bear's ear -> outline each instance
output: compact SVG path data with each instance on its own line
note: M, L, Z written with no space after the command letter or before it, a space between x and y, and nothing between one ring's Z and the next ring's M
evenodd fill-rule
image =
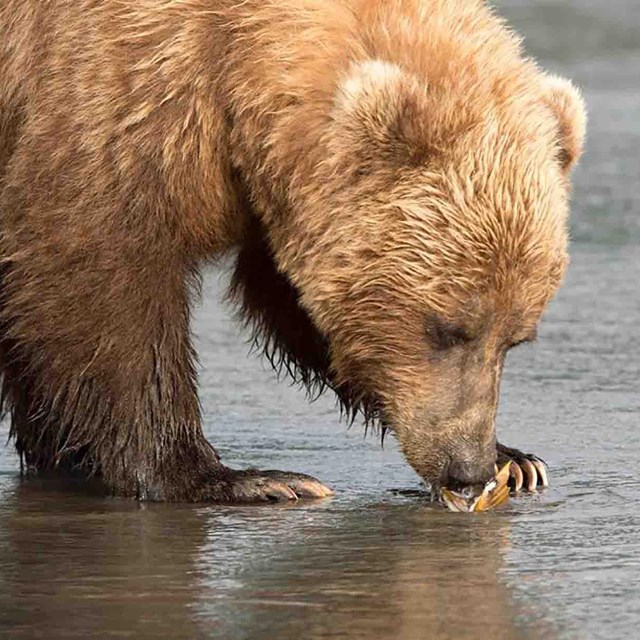
M378 60L369 60L352 65L347 75L339 86L335 99L332 115L336 128L333 142L363 161L381 159L405 164L409 162L418 163L423 161L428 154L428 135L426 127L426 88L414 77L404 72L398 65Z
M558 157L564 172L568 173L575 165L582 154L584 143L587 117L585 103L579 90L567 79L556 76L546 76L545 81L544 94L546 103L553 111L558 121L558 138L559 152Z

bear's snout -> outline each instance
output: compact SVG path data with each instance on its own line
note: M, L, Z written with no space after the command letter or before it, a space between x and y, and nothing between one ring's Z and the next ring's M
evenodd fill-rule
M478 486L483 486L494 477L495 471L494 462L478 460L466 460L462 461L454 460L446 468L441 481L442 486L452 490L461 490L467 487Z
M400 425L395 428L402 450L408 461L414 469L434 490L445 488L456 491L469 487L484 485L494 476L497 456L494 419L495 403L474 404L466 412L443 419L440 414L435 421L432 413L425 409L421 418L414 421L407 427Z

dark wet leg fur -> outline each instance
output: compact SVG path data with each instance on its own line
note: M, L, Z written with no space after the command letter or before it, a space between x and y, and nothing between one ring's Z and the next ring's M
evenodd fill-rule
M511 465L509 485L513 491L519 491L523 488L530 492L536 491L536 489L548 486L547 465L543 460L532 454L527 454L513 448L507 447L498 443L497 448L497 464L500 468L505 464L510 461Z

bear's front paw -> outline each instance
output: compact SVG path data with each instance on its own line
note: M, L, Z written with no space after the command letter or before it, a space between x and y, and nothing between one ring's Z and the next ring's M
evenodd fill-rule
M239 471L229 470L228 486L230 501L239 503L256 502L270 502L292 500L297 500L301 498L324 498L334 495L334 491L310 475L272 470L263 471L254 469Z
M547 466L545 462L533 454L526 454L516 449L507 447L498 443L497 448L497 465L501 468L507 462L511 461L509 486L513 491L520 491L523 487L530 492L535 492L538 487L544 488L548 486Z

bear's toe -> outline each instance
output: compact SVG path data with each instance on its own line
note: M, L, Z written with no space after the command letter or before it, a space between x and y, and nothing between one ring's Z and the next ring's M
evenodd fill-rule
M313 477L303 474L271 470L263 471L250 469L243 471L232 471L231 478L232 500L236 502L276 502L296 500L300 498L323 498L335 495L331 489Z
M535 455L522 453L521 451L498 444L497 449L498 454L497 459L498 466L501 467L507 462L511 461L509 486L513 491L517 492L524 488L526 490L530 492L534 492L539 488L546 488L549 483L546 463Z

